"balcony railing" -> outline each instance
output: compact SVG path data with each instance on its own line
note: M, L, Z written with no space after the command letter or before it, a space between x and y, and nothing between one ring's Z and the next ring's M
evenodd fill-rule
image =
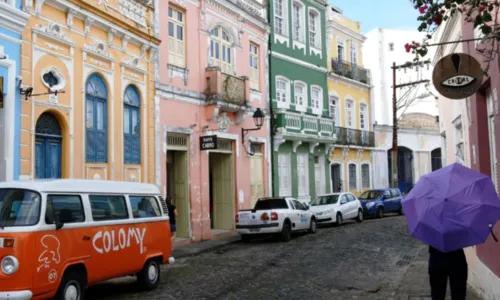
M349 145L365 147L375 147L375 139L374 132L355 129L346 128L342 127L335 127L336 139L336 144L343 145Z
M351 63L337 58L338 59L332 59L331 63L332 71L336 74L366 84L370 84L369 71L361 67Z
M327 140L329 139L333 140L333 135L335 126L333 120L328 118L320 118L316 116L295 114L293 113L284 112L277 114L276 123L278 131L283 133L304 134L312 136L310 137L315 137L319 139L323 138Z
M250 91L250 83L247 77L240 77L231 75L221 72L220 67L209 67L206 71L206 75L207 85L205 91L208 101L220 101L239 106L246 106Z

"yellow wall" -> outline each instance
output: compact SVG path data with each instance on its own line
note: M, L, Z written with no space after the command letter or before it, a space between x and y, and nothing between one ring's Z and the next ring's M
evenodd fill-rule
M39 8L37 2L27 9L32 15L23 33L22 56L21 68L24 87L33 87L33 94L45 93L49 90L42 82L42 72L50 67L55 67L65 78L66 84L62 93L57 95L57 103L50 103L48 95L33 96L22 102L21 131L21 179L35 178L35 127L39 116L47 110L56 116L62 128L62 178L83 178L94 179L97 174L100 179L146 182L156 182L155 141L155 75L154 52L149 49L156 49L160 41L156 39L150 28L142 28L119 12L118 1L110 1L107 6L88 0L68 0L91 13L90 17L77 13L72 19L65 8L60 9L45 3ZM94 72L102 76L108 88L107 112L108 128L108 152L107 163L85 163L85 87L87 78ZM141 96L141 165L124 165L123 142L123 93L126 87L131 84L137 88ZM126 44L121 43L123 35L117 31L113 31L109 23L127 33L131 40ZM145 16L149 25L151 8L147 6ZM94 47L99 43L101 48L87 49ZM133 58L138 58L137 63L133 62Z
M341 174L343 181L342 179L343 191L349 191L358 196L363 192L370 188L362 188L361 165L367 163L368 163L370 167L370 184L373 180L372 176L371 151L367 150L360 151L360 149L351 148L351 149L346 148L336 147L330 155L330 160L332 164L339 162L343 165L341 167L343 174ZM348 165L352 163L356 164L357 170L357 189L349 189L349 178Z

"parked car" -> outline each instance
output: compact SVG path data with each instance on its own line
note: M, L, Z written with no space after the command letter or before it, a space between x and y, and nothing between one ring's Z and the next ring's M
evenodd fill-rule
M363 210L360 201L351 193L333 193L318 196L316 199L311 202L311 210L314 214L318 223L342 225L343 220L351 219L355 219L359 222L363 222Z
M403 198L408 194L409 194L412 189L413 189L414 185L410 185L406 190L402 191L402 194Z
M292 232L303 231L308 231L311 233L316 233L316 219L310 210L308 205L302 203L293 198L285 197L270 197L268 198L260 198L256 203L254 208L250 210L240 210L236 215L235 219L236 227L236 231L240 234L243 241L249 241L253 237L263 234L278 234L283 241L290 241Z
M360 201L363 208L363 212L365 216L374 216L378 218L383 218L385 213L398 212L399 214L403 214L402 205L401 203L402 199L402 195L399 189L395 188L391 189L382 189L370 190L366 191L361 195L358 198Z

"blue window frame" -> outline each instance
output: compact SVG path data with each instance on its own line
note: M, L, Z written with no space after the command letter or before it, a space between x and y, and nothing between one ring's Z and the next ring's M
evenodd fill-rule
M124 162L127 164L141 164L141 146L140 133L141 129L140 118L140 96L136 86L129 85L126 89L124 95Z
M108 150L108 138L107 109L108 91L105 83L101 76L93 73L88 79L86 85L86 162L107 163Z

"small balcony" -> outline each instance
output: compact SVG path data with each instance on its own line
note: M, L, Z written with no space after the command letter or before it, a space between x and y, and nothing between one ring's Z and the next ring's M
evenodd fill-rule
M375 147L375 139L374 132L355 129L346 128L342 127L335 127L336 140L335 144L342 145L356 146L365 147Z
M333 143L333 135L335 131L335 126L332 119L308 115L303 115L286 112L279 112L276 117L276 123L277 132L287 136L287 134L294 135L299 134L308 136L312 139L326 141L331 140Z
M206 70L206 84L205 93L207 97L207 102L220 105L225 111L235 112L246 109L250 105L248 99L250 99L250 82L248 77L244 76L241 77L223 73L219 67L208 67Z
M332 59L331 64L332 72L340 76L344 77L366 84L370 84L370 77L369 70L365 69L361 67L346 61L336 58L338 59Z

